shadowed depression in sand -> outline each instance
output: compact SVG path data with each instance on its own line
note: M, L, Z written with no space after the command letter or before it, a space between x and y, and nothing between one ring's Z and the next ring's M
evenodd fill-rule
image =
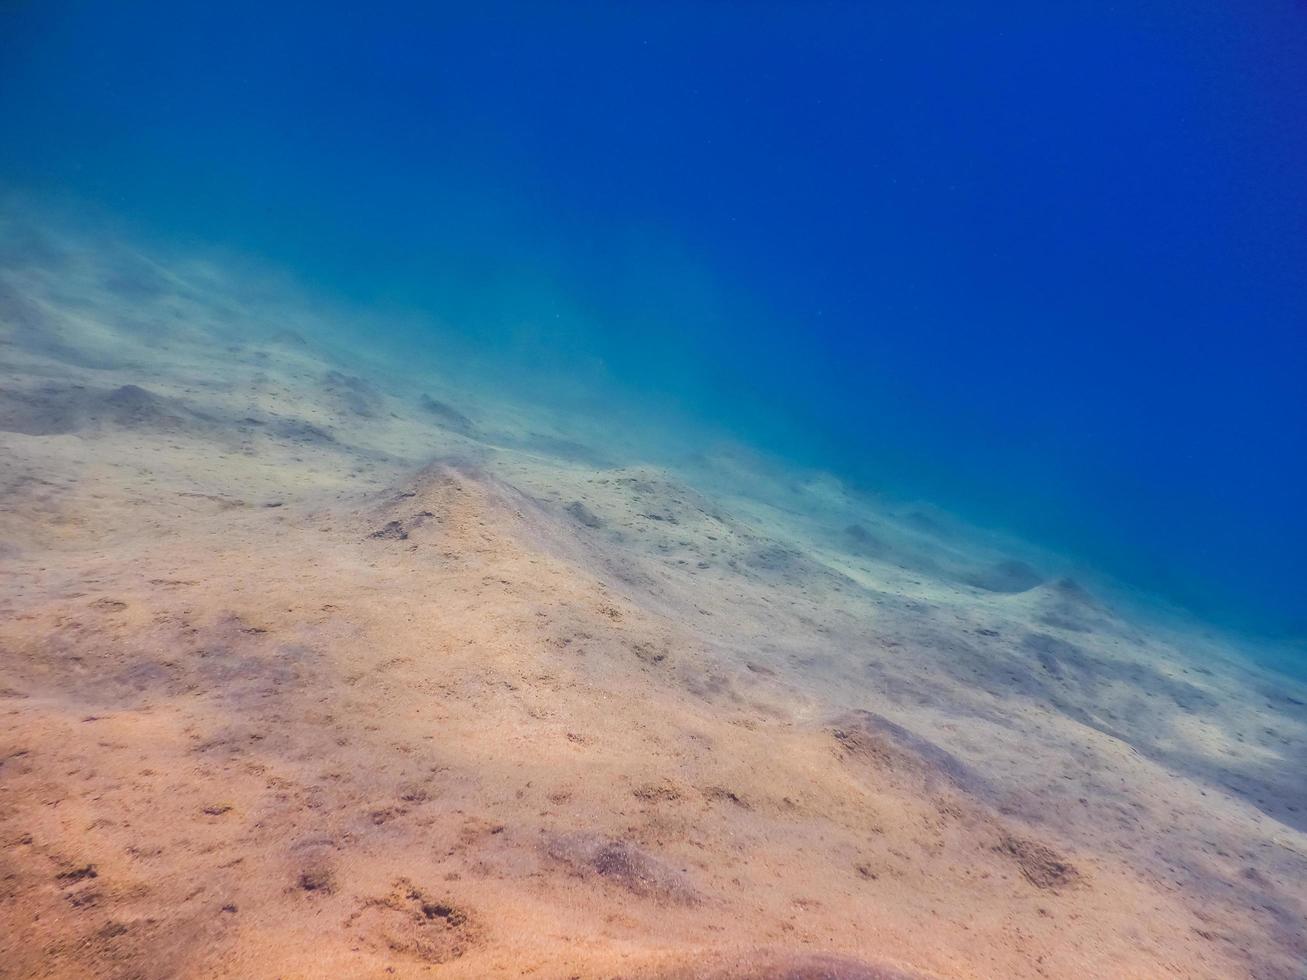
M873 498L725 442L684 440L675 453L614 439L597 418L509 398L450 363L420 370L344 351L328 315L211 261L165 263L116 241L48 235L19 218L5 224L0 313L0 975L16 977L385 977L868 978L1299 977L1307 950L1307 689L1244 660L1232 638L1137 608L1057 557L966 526L925 504Z

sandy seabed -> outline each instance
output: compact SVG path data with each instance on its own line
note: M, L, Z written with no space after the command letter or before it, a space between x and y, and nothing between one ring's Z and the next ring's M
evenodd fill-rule
M127 977L954 978L1301 978L1307 951L1307 688L1258 667L1231 637L1129 599L1061 562L917 504L882 500L725 443L688 444L680 457L641 453L600 430L601 418L501 398L450 368L407 371L315 341L333 326L283 293L200 260L163 264L119 243L62 238L10 221L0 261L0 977Z

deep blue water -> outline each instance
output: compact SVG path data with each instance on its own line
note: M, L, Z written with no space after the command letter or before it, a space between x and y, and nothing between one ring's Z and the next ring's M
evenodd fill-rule
M179 244L227 244L291 269L316 291L369 306L424 309L491 355L559 370L601 360L612 383L636 398L672 400L763 445L868 486L921 495L1078 556L1211 616L1273 631L1307 630L1307 396L1307 4L1289 1L1145 0L1108 3L729 3L225 4L14 1L0 4L0 179L11 188L93 204Z

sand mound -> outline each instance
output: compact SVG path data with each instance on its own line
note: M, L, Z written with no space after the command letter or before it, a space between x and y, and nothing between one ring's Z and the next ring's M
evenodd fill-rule
M1004 560L963 578L966 583L986 591L1012 594L1026 592L1043 584L1044 580L1041 575L1026 563L1016 560Z
M35 388L0 391L0 431L38 436L77 433L108 427L130 430L150 430L163 432L201 429L209 421L178 405L135 384L128 384L110 389L99 389L83 385L51 383Z

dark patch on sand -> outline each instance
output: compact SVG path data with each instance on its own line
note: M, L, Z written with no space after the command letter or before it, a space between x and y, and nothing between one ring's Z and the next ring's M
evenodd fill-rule
M564 509L574 520L586 527L593 529L604 527L604 522L597 516L581 501L571 501Z
M678 787L672 783L666 780L660 783L652 783L644 784L632 790L632 795L636 798L648 803L669 802L675 802L681 800L684 795Z
M0 346L12 345L33 352L38 352L65 364L100 370L122 367L130 362L105 350L96 350L68 343L64 338L66 320L61 314L50 312L47 307L34 301L0 278Z
M463 435L472 435L476 429L475 423L467 416L448 404L433 398L424 392L421 396L419 403L421 408L428 414L434 417L438 424L445 428Z
M870 711L857 710L847 717L831 732L844 758L869 764L879 770L915 780L928 786L942 780L962 792L982 800L993 801L997 795L986 779L956 756L925 738L896 723Z
M1022 649L1034 654L1039 670L1027 673L1021 693L1044 701L1069 718L1129 745L1147 758L1243 799L1266 815L1298 830L1307 830L1307 786L1291 759L1303 749L1302 744L1278 739L1273 732L1262 731L1239 737L1255 737L1270 761L1260 762L1242 757L1217 758L1172 744L1165 727L1155 724L1156 704L1161 700L1186 714L1215 709L1219 704L1211 693L1186 681L1171 677L1139 660L1119 660L1096 656L1081 646L1045 633L1026 633L1021 642ZM1095 705L1093 713L1080 705Z
M710 786L702 789L701 792L706 799L713 802L728 803L745 810L751 810L752 806L746 799L734 791L722 786Z
M928 980L923 974L904 970L889 964L880 964L837 954L802 952L782 950L762 950L758 951L702 954L694 962L675 967L636 975L651 980Z
M592 877L615 885L643 898L674 904L693 904L699 901L698 894L685 873L650 855L630 842L587 833L575 833L555 838L546 848L546 854L582 877Z
M278 330L269 337L268 343L295 349L308 349L310 344L299 332L286 328Z
M375 418L381 411L382 397L373 385L359 377L332 370L327 373L323 382L323 389L338 412L363 418Z
M333 872L327 867L320 865L313 865L301 871L297 878L296 884L299 889L305 892L327 895L332 894L336 889L336 884Z
M1120 685L1133 696L1144 699L1164 697L1182 711L1193 712L1217 706L1215 700L1204 690L1186 681L1173 678L1139 660L1121 660L1095 655L1082 646L1045 633L1031 632L1022 636L1021 649L1034 654L1042 672L1050 678L1071 686L1084 696L1079 700L1091 704L1104 704L1104 687L1113 684Z
M857 553L873 557L879 557L885 555L889 549L881 539L870 532L860 524L855 523L847 526L844 531L846 543L851 549Z
M1007 835L995 847L995 851L1012 859L1017 865L1025 878L1037 888L1055 890L1080 880L1080 873L1073 865L1052 849L1040 843Z
M748 552L744 557L744 563L752 568L767 571L788 571L795 567L801 557L799 553L792 549L774 543L761 545Z
M57 875L57 880L67 885L76 883L84 880L98 877L98 872L96 868L92 863L62 872Z
M268 431L275 436L293 442L308 445L328 446L336 444L336 439L331 433L306 421L297 419L282 419L272 422L268 427Z
M932 513L930 509L919 506L902 515L903 523L915 530L929 534L936 535L940 534L946 530L945 526L939 515Z
M1270 750L1270 757L1264 763L1239 758L1222 762L1198 752L1187 752L1182 748L1168 749L1151 744L1135 745L1143 754L1172 769L1200 779L1214 788L1233 794L1269 817L1297 831L1307 832L1307 782L1302 775L1303 744Z
M444 898L432 896L406 879L397 880L388 896L366 899L345 922L345 927L359 936L366 945L380 953L430 964L446 963L461 957L482 942L482 929L471 911Z
M436 517L432 511L421 511L399 519L392 519L379 528L369 533L368 537L372 539L401 541L408 539L411 533Z
M34 389L0 391L0 430L35 436L70 434L106 427L134 430L176 431L202 422L200 417L137 385L126 385L106 390L75 384L48 384Z
M611 459L594 448L576 441L544 433L533 432L521 439L513 441L513 445L530 452L547 455L574 462L585 463L600 467L608 467L612 465Z
M1017 560L1004 560L963 578L966 583L989 592L1013 594L1025 592L1042 584L1045 580L1030 565Z
M408 533L401 521L394 520L387 523L381 528L370 533L368 537L373 539L392 540L406 540L408 537Z
M105 289L118 298L134 303L155 301L175 290L177 284L165 276L157 266L141 258L129 254L120 256L118 264L101 280Z
M128 384L112 390L103 397L103 404L110 422L127 428L170 427L180 422L179 417L166 409L164 401L158 396L136 385Z
M1072 632L1091 633L1102 626L1108 614L1106 609L1099 603L1075 580L1063 577L1048 586L1038 619L1045 625Z
M647 641L636 641L631 644L632 651L641 662L651 665L655 665L661 663L667 659L667 650Z

